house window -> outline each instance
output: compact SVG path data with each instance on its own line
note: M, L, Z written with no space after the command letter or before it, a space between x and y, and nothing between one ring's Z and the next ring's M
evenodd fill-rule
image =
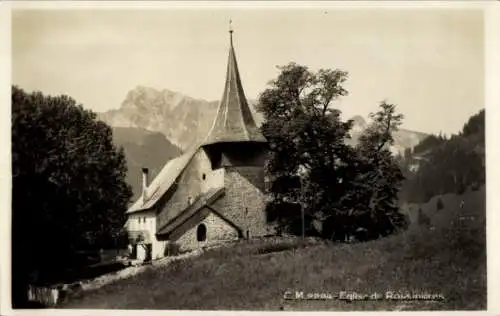
M202 178L204 181L206 179L206 175L207 174L203 173Z
M197 229L197 240L198 242L202 242L206 240L206 230L207 230L205 225L204 224L200 224Z

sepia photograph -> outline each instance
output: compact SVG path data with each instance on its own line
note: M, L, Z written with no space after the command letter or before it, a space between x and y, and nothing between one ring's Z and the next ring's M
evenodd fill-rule
M111 6L17 7L11 3L11 209L11 309L242 311L487 311L485 68L485 11L479 7L340 7L318 4L305 7L256 6L142 7L137 2L131 7Z

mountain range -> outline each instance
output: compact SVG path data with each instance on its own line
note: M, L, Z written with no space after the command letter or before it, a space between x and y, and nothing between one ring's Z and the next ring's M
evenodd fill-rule
M140 196L142 189L142 168L145 167L149 169L150 182L156 176L167 161L181 154L181 150L165 138L163 134L156 132L152 132L141 128L113 127L113 140L116 145L124 148L125 155L127 163L128 171L126 177L126 181L132 188L134 201Z
M214 121L219 101L208 101L201 99L196 99L167 89L159 90L150 87L138 86L128 92L120 107L103 113L98 113L98 117L113 127L114 131L114 138L116 145L124 147L129 169L127 180L134 189L134 198L140 193L140 179L141 167L148 167L151 171L151 178L170 159L179 155L182 151L199 142L207 135ZM395 153L401 153L407 148L415 147L427 134L409 130L401 129L394 133L395 141L391 149ZM351 118L354 122L349 143L355 144L360 135L367 128L368 123L361 115ZM247 100L257 125L261 125L264 117L255 110L256 100Z

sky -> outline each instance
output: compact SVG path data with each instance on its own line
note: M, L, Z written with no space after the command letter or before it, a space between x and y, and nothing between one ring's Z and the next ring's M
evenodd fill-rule
M229 43L228 23L231 18L234 31L234 44L243 86L248 99L256 99L278 73L276 66L294 62L307 66L313 71L322 68L337 68L348 72L349 78L344 87L350 92L333 106L342 111L344 118L360 115L367 117L384 100L397 105L397 110L405 116L403 128L430 133L457 133L471 115L484 108L484 38L482 10L460 9L315 8L311 9L167 9L160 10L89 9L53 10L17 10L12 12L12 83L30 91L37 90L50 94L68 94L88 108L98 112L119 108L128 91L139 85L180 92L195 98L219 100L223 91Z

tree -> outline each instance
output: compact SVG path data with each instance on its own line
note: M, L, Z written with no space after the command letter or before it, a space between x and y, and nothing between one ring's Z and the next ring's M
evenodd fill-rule
M418 154L424 153L442 144L446 141L446 139L443 135L439 134L440 135L435 135L431 134L418 143L414 148L414 153L420 153Z
M476 114L470 117L466 124L464 125L462 130L461 135L465 137L470 136L475 134L479 134L483 136L483 140L484 142L485 126L485 110L483 109Z
M340 97L348 94L343 86L348 74L340 70L321 69L316 72L310 71L307 67L291 63L285 66L278 67L281 71L277 79L270 83L271 87L267 89L261 94L257 108L264 114L264 121L261 130L268 140L271 148L266 170L270 177L274 211L280 209L279 204L290 203L301 204L305 211L307 219L311 219L335 206L346 187L346 183L353 170L350 160L354 155L353 149L344 143L353 122L341 122L340 111L332 108L331 103ZM296 212L281 211L277 220L285 226L293 227L292 223L300 220Z
M485 183L484 134L484 109L470 118L458 135L452 135L449 139L441 136L429 136L414 148L421 157L417 174L410 174L405 183L402 196L406 201L423 203L436 195L451 193L463 194L468 187L476 189Z
M307 67L291 63L282 67L277 79L270 83L271 87L261 94L257 109L264 114L264 122L261 129L270 144L270 153L266 168L271 183L270 190L272 200L270 210L274 211L271 217L285 227L297 227L296 223L300 220L298 212L290 207L279 207L290 203L300 205L305 211L305 217L308 224L314 220L323 220L323 233L326 237L344 241L358 229L368 230L375 238L382 234L387 234L404 225L404 216L397 212L397 198L398 186L402 179L398 164L387 147L393 142L392 133L401 123L402 115L396 113L394 104L382 103L380 111L371 115L373 123L360 139L360 145L356 147L348 146L345 140L350 137L349 132L352 126L353 121L341 122L340 111L332 107L332 102L348 93L342 86L347 78L347 73L340 70L322 69L316 72L310 71ZM298 233L295 229L291 229L293 233Z
M23 304L24 294L24 286L29 282L38 282L49 281L71 264L72 256L76 249L112 247L119 236L125 221L125 211L131 195L131 190L124 180L127 169L122 148L118 149L113 145L111 128L101 121L96 120L96 114L85 109L69 96L47 96L39 92L27 93L14 85L12 89L12 167L13 185L12 208L13 247L12 251L13 273L13 305ZM29 281L28 275L38 275Z
M396 157L391 154L390 147L394 141L392 134L402 124L403 114L396 114L396 106L382 101L379 111L369 114L372 122L368 128L362 134L356 147L359 170L353 182L352 193L347 197L353 202L356 216L360 218L355 225L368 230L368 234L375 238L380 235L384 236L407 226L404 215L399 212L398 199L399 188L404 177L400 167L400 163Z

